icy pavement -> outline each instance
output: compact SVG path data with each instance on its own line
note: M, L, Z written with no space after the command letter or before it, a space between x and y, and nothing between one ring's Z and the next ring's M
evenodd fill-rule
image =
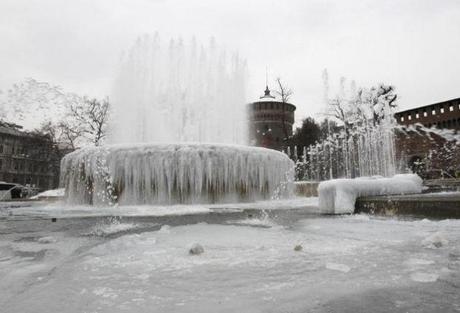
M286 221L266 214L260 218L248 217L176 226L160 223L152 217L133 218L95 217L59 219L56 223L41 219L0 219L0 312L282 312L460 312L460 220L444 220L440 221L383 219L360 215L341 217L316 216ZM204 248L204 254L190 255L189 250L196 242Z

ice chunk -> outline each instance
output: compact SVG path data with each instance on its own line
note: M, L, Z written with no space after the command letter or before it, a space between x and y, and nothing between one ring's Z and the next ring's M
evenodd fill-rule
M296 245L294 248L294 251L302 251L303 249L302 245L298 244L300 245Z
M393 195L398 194L406 194L421 193L422 189L422 180L417 174L399 174L390 178L376 177L364 177L353 179L338 179L321 182L318 188L319 194L319 207L322 213L336 214L353 213L356 199L361 196Z
M171 229L172 228L168 225L164 225L157 231L160 233L169 234Z
M189 250L189 254L192 255L199 255L203 253L204 253L204 249L200 244L196 243L194 244L193 244Z
M437 232L427 237L422 241L422 245L425 247L430 248L439 248L448 244L448 240L439 232Z
M44 236L46 237L42 237L38 239L38 242L44 244L53 243L57 242L56 238L55 238L51 236Z

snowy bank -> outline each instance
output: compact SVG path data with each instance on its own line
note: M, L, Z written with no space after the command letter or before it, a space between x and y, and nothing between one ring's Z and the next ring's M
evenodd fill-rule
M60 198L64 197L65 193L65 188L60 188L58 189L48 190L44 192L38 194L30 198L31 199L37 200L41 199Z
M422 189L422 180L417 174L400 174L390 178L376 177L364 177L353 179L338 179L321 182L318 188L319 196L319 208L322 213L338 214L349 213L353 213L356 199L362 196L392 195L401 194L406 194L421 193Z

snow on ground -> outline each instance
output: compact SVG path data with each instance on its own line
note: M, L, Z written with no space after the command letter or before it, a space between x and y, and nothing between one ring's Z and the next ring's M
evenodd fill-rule
M0 222L0 277L0 307L5 312L100 312L355 312L454 312L460 309L460 220L402 220L374 217L366 215L332 217L315 217L294 221L287 225L278 223L274 220L260 224L244 219L227 224L212 224L200 223L192 225L144 227L142 233L138 222L108 219L105 226L91 218L61 220L56 223L45 223L40 220ZM196 243L204 247L201 255L189 255L189 247ZM109 230L110 236L101 235L87 236L96 229ZM440 245L425 246L427 242L444 242ZM302 246L301 251L294 251L297 244Z
M338 179L321 182L318 187L319 199L319 204L320 210L324 213L334 214L353 213L356 199L361 196L393 195L422 193L422 180L417 174L399 174L391 178L377 177L363 177L352 179Z

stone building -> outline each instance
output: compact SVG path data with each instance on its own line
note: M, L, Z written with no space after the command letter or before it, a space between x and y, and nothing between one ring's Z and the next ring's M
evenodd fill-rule
M399 112L394 115L398 123L405 126L413 125L419 123L428 128L433 127L441 129L455 129L460 130L460 98L450 100L428 105L412 109Z
M4 122L0 122L0 181L19 184L36 188L43 190L57 188L59 181L60 154L50 138L42 134L27 132L23 131L21 126Z
M293 132L294 114L296 107L292 104L279 100L271 94L271 92L267 85L264 94L259 100L248 105L249 125L249 135L251 144L258 146L269 148L277 150L282 150L285 146L287 141Z
M402 160L403 164L421 175L425 178L456 177L460 177L460 143L453 139L459 138L460 126L460 98L454 99L399 112L394 115L399 125L404 126L397 132L396 141L397 158Z

